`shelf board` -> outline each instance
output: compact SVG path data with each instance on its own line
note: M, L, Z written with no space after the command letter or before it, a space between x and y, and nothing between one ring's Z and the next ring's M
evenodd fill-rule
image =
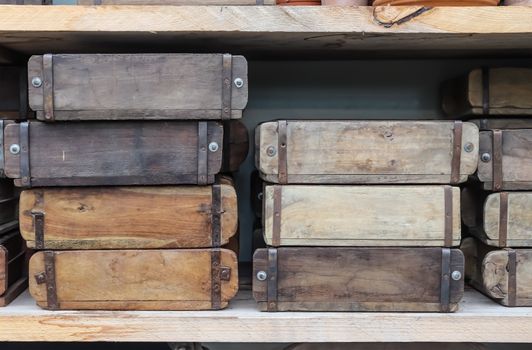
M421 10L417 16L389 27L384 24L398 20L421 9L417 7L336 7L306 6L302 7L282 6L30 6L3 5L0 9L0 49L23 54L74 52L204 52L225 51L263 58L279 58L296 56L301 59L329 57L340 58L405 56L410 57L489 57L530 56L532 52L532 7L507 6L493 7L437 7Z
M241 291L227 310L192 312L106 311L46 311L38 308L27 292L6 308L0 308L0 341L131 341L162 342L185 341L220 342L523 342L532 342L532 308L507 308L499 305L473 290L467 290L458 312L453 314L423 313L328 313L297 312L271 313L258 311L249 291Z

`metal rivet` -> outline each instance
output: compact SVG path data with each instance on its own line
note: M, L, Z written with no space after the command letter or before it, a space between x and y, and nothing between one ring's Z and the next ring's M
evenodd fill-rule
M271 157L275 156L276 152L276 148L273 146L269 146L266 150L266 154L270 157Z
M258 271L256 276L259 281L265 281L267 278L267 273L264 271Z
M216 142L212 142L208 144L209 151L214 152L218 151L219 147L218 143Z
M19 153L20 151L20 146L17 144L12 144L9 149L10 153L15 155Z
M244 83L243 79L239 78L236 78L234 81L235 86L238 88L239 88L243 87Z
M462 277L462 275L460 271L453 271L451 275L451 278L456 281L460 280Z
M474 149L474 145L470 142L469 142L464 145L464 149L467 153L471 153Z
M32 86L36 88L38 88L42 86L42 81L40 77L33 77L31 81Z
M483 153L481 156L481 160L484 162L488 162L491 161L491 155L488 153Z

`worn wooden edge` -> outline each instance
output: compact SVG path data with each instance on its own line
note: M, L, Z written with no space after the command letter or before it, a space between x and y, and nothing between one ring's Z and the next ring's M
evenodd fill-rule
M8 278L7 274L8 260L8 255L9 253L6 248L0 245L0 295L4 294L8 288Z
M10 286L9 287L5 292L5 293L0 295L0 307L4 307L11 303L14 300L23 292L27 289L28 283L28 278L26 277L22 277Z

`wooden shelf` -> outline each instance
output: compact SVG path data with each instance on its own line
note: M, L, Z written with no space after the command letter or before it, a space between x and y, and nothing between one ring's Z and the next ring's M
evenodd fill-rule
M528 56L532 53L532 7L437 7L429 9L400 24L389 27L384 24L396 21L417 11L420 7L332 7L310 6L302 7L260 6L93 6L15 6L5 5L0 7L0 53L7 57L10 51L26 55L49 52L183 52L187 51L202 52L227 51L260 58L297 56L301 58L332 57L337 58L406 56L411 57L461 57L470 56L495 57Z
M497 304L473 290L467 290L459 312L453 314L417 313L273 313L259 312L248 291L242 291L226 310L218 311L184 312L50 311L38 309L26 291L12 305L0 309L0 341L148 341L161 342L184 341L221 342L511 342L532 342L532 308L506 308Z

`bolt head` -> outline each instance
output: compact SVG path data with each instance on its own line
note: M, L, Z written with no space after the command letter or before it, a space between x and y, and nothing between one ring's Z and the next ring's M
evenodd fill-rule
M276 148L273 146L269 146L266 150L266 154L270 157L272 157L276 155Z
M256 277L259 281L265 281L267 278L267 273L264 271L258 271Z
M486 152L481 155L481 161L486 162L492 161L491 160L491 156L490 154Z
M451 275L451 278L456 281L459 281L462 277L462 275L460 271L453 271Z
M244 83L243 79L239 78L236 78L234 81L234 85L238 88L242 88L244 84Z
M209 143L208 147L210 152L214 152L218 151L219 147L218 143L216 142L212 142L210 143Z
M33 87L38 88L42 86L42 79L39 77L33 77L31 81L31 83Z
M9 149L10 153L15 155L19 153L20 151L20 146L17 144L12 144Z
M470 153L474 150L474 146L473 143L469 142L465 144L464 147L465 152Z

